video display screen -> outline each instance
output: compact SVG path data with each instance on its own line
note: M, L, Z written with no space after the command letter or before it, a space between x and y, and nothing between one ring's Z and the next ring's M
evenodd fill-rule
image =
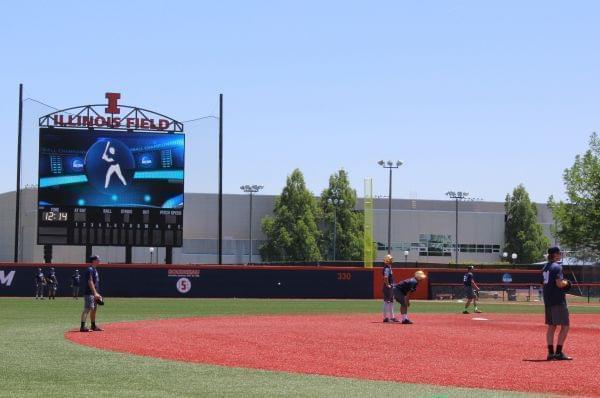
M143 133L123 131L90 130L79 130L41 127L39 141L38 225L38 244L117 244L151 246L169 245L180 246L178 239L162 232L181 230L184 201L184 164L185 142L184 134L164 133ZM122 232L113 233L112 230L141 230L140 239L135 239L136 233ZM55 231L45 228L51 226L59 227ZM58 240L57 235L65 236ZM144 240L144 229L147 233ZM90 229L95 231L90 235Z
M138 133L101 131L63 130L55 129L40 129L39 178L39 206L88 206L111 207L135 207L168 209L183 208L184 174L184 134Z

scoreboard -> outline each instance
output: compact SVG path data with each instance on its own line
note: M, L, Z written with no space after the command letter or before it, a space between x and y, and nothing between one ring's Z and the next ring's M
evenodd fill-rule
M45 127L40 129L38 208L38 245L85 245L179 247L183 244L184 172L184 158L185 142L183 134L98 130L80 130Z

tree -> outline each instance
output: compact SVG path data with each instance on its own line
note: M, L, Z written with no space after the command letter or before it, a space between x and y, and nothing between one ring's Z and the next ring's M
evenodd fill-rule
M570 255L579 259L597 261L600 257L600 140L597 134L593 133L590 137L589 148L583 156L577 154L573 167L565 169L563 176L567 197L566 201L555 202L551 195L548 204L552 211L557 227L552 231L563 245L571 251Z
M326 258L333 258L333 251L334 231L335 229L335 258L345 260L363 260L363 215L355 210L357 197L356 192L350 185L347 172L342 169L329 177L329 186L321 193L320 204L322 217L321 221L325 231L321 246L321 255Z
M505 246L504 250L510 254L517 253L520 262L527 263L532 263L541 260L549 244L548 238L544 235L542 227L537 220L537 210L534 204L530 200L529 196L524 186L520 183L513 191L512 196L507 194L505 202L506 219L505 228Z
M313 195L306 187L303 175L300 170L296 169L287 177L287 182L280 196L276 198L273 215L265 217L262 221L262 229L267 237L267 241L260 249L260 253L264 261L320 261L319 243L322 236L316 223L319 217L319 209Z

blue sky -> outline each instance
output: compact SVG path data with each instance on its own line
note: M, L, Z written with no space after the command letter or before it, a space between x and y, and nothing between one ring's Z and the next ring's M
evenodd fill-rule
M3 4L0 46L4 61L0 64L0 115L4 128L4 153L0 160L0 193L14 189L18 83L25 84L25 95L58 107L103 102L105 91L122 92L122 103L152 109L182 120L218 113L218 93L225 94L225 193L239 193L240 184L264 184L266 194L279 194L290 171L300 167L311 190L317 194L326 187L329 175L342 167L349 172L352 183L362 197L364 177L374 177L375 194L387 194L387 174L375 163L380 159L401 159L406 163L394 175L394 196L442 199L447 189L466 190L475 197L499 201L518 184L523 182L534 200L545 202L550 194L563 198L562 170L571 165L576 154L586 151L589 135L598 129L600 104L599 2L519 1L279 1L159 2L145 1L61 2L17 2ZM190 192L217 192L217 121L209 119L187 124L186 190ZM37 117L51 110L28 100L25 105L23 185L37 182Z

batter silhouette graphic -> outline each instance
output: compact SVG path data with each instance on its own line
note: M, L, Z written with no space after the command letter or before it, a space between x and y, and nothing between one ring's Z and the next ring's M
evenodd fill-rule
M123 185L127 186L127 183L121 171L120 164L116 163L114 158L109 156L109 154L115 156L115 148L110 145L110 141L108 141L104 152L102 156L102 160L106 161L107 163L111 164L108 169L106 174L104 188L108 188L112 175L116 173L118 178L120 179Z

